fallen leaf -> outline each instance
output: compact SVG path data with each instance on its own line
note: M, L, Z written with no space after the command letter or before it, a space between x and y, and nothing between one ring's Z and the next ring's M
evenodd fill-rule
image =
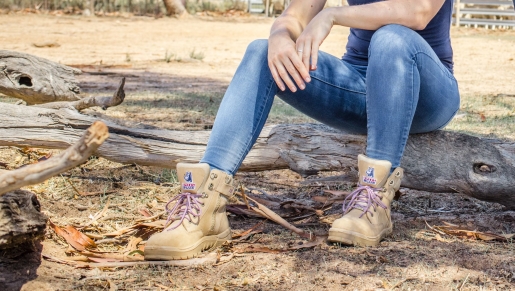
M54 224L53 222L49 221L50 226L57 234L65 239L71 246L80 251L83 251L89 248L96 247L96 245L94 241L84 234L80 232L76 229L73 226L69 225L64 228L62 228Z
M232 239L238 238L245 237L252 233L257 233L255 230L259 227L264 225L265 220L262 221L256 224L249 229L243 232L238 234L234 234L232 235ZM258 231L261 232L263 231Z

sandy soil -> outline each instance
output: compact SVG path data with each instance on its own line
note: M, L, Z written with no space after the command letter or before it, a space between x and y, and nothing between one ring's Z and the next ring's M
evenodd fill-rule
M221 266L183 267L134 267L122 269L86 270L78 269L41 259L41 253L64 257L67 246L49 230L45 241L33 247L33 252L4 252L0 264L0 290L180 290L493 290L515 290L515 248L513 243L497 243L465 240L449 237L437 238L423 234L427 224L440 225L445 221L484 231L515 233L515 213L495 204L482 202L457 194L433 194L406 190L404 198L394 204L395 233L376 248L350 248L326 245L307 250L277 254L254 253L234 258ZM85 94L112 94L120 76L128 77L127 91L129 103L131 94L149 102L148 110L141 112L124 107L107 112L112 116L168 128L184 128L203 129L204 120L199 127L188 126L194 118L167 120L170 110L153 97L168 93L222 93L227 86L249 42L257 38L266 38L272 20L257 17L219 18L156 19L143 17L97 18L13 14L0 16L0 48L33 54L83 69L85 73L79 78ZM515 31L486 31L481 29L453 28L452 33L455 55L455 71L463 96L493 96L499 94L515 94ZM66 173L79 190L90 192L108 188L117 190L110 198L119 208L116 213L135 215L138 205L146 205L167 192L154 181L165 176L161 169L126 167L99 159ZM50 218L70 223L84 222L103 207L107 197L78 197L61 176L31 189L39 195L43 210ZM274 171L262 173L241 173L238 178L246 184L266 191L282 199L308 199L315 195L321 195L323 188L338 189L349 187L344 183L327 182L322 188L290 171ZM254 236L251 241L274 248L300 243L296 236L268 222L261 233ZM344 52L348 28L335 28L322 49L338 57ZM28 160L21 153L10 148L1 150L1 160L17 167ZM247 230L259 220L232 216L230 221L235 232ZM307 219L300 222L304 227L323 233L330 225ZM58 43L59 47L37 48L33 44ZM189 57L193 50L204 55L203 59ZM334 206L327 214L337 214L341 206ZM108 223L128 223L123 218ZM164 58L173 54L168 63Z

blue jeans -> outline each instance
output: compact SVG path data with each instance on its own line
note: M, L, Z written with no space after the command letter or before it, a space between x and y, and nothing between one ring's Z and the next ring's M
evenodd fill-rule
M332 127L350 133L367 134L366 155L371 158L391 161L393 169L399 166L406 142L409 134L429 132L442 128L449 122L458 110L460 101L457 82L452 73L441 62L432 49L422 37L412 30L400 25L388 25L377 30L371 39L368 66L357 66L320 51L316 71L310 72L311 82L306 84L306 88L293 93L287 89L283 92L279 90L270 72L267 61L268 40L256 40L250 44L240 65L226 92L218 111L202 162L207 163L214 168L234 175L258 137L264 125L276 95L295 108L314 119Z

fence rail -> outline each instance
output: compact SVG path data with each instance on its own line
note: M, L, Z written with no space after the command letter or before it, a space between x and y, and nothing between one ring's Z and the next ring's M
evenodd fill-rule
M453 21L456 26L467 25L476 27L481 26L496 28L498 27L509 28L515 28L515 15L514 2L511 0L456 0Z

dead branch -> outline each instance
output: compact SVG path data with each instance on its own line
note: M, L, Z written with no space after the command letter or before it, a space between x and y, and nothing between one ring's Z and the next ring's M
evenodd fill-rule
M431 133L410 136L402 162L405 172L403 187L433 192L459 192L482 200L500 203L510 208L515 208L515 196L512 189L512 181L515 176L515 142L481 138L454 132L438 131ZM320 171L341 171L355 168L357 155L365 152L366 137L362 135L353 135L344 133L319 124L292 124L288 125L271 125L264 128L255 145L242 164L240 171L256 171L288 168L305 175L314 174ZM201 159L209 137L210 131L177 131L126 127L111 121L103 120L109 128L110 138L96 151L96 155L117 162L173 168L179 162L197 162ZM69 147L96 118L81 114L73 109L63 109L57 110L0 103L0 146L36 147L62 149Z
M301 237L307 239L311 241L316 240L316 236L313 233L305 231L296 227L288 222L280 216L265 206L259 203L255 200L245 195L244 191L242 188L241 191L236 193L242 197L249 209L250 210L262 216L263 217L275 222L289 230L295 233ZM247 199L254 203L257 206L253 206L248 203Z
M4 50L0 50L0 93L16 98L22 99L29 104L36 104L59 101L70 101L79 100L78 95L80 91L75 75L81 74L80 70L66 66L41 58L32 55L16 52Z
M124 88L125 80L124 76L121 81L117 90L112 97L101 97L95 96L86 98L76 101L68 101L54 102L42 104L34 105L38 107L53 109L68 108L73 108L79 111L92 107L98 106L105 110L110 107L116 106L120 104L124 101L125 95Z
M99 121L92 124L86 132L75 144L59 155L38 163L23 167L0 175L0 195L24 186L42 182L49 178L83 163L108 137L108 127L103 123Z

